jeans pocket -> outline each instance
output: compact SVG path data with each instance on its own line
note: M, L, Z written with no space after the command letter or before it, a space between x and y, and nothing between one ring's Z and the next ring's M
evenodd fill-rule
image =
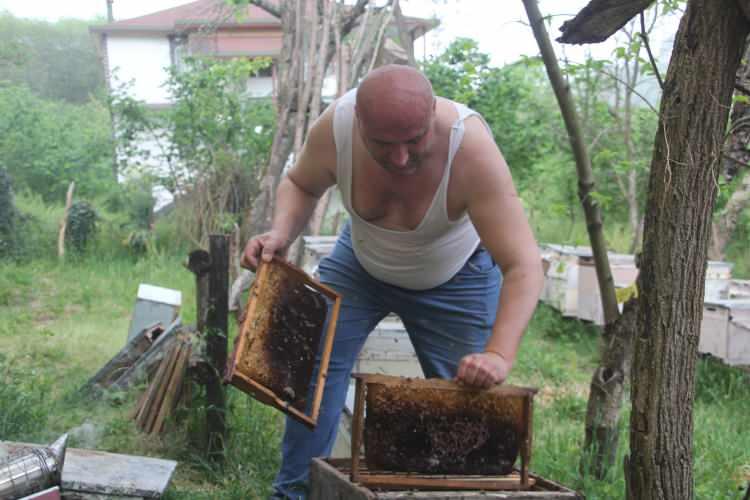
M491 255L484 246L480 245L466 263L466 267L472 272L482 274L488 273L495 268L496 264Z

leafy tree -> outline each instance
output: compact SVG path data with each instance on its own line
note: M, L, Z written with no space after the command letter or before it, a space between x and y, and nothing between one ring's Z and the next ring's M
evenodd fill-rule
M105 105L94 99L83 106L46 100L35 95L26 87L0 86L0 155L18 190L27 189L40 194L46 202L62 202L70 181L75 181L80 196L93 196L111 190L115 184L112 174L112 147L109 115Z
M191 203L190 216L184 225L192 239L198 244L211 232L225 225L227 213L240 225L257 189L259 173L267 161L274 131L274 112L271 100L250 98L245 92L248 78L269 65L271 61L264 58L253 60L220 60L201 58L187 58L182 68L171 68L167 86L175 102L168 109L159 111L148 110L143 104L130 97L127 88L118 89L113 95L112 104L121 172L127 175L147 175L156 183L164 185L183 203Z
M11 180L5 168L0 167L0 258L14 256L17 244L16 224L17 212L14 204Z
M68 19L53 23L41 21L17 18L8 13L2 13L0 17L0 39L4 40L0 47L0 81L14 85L28 87L37 95L46 99L59 99L77 103L83 103L89 100L90 96L100 94L104 91L104 80L93 39L89 34L87 21Z
M446 49L443 53L424 62L423 70L430 80L437 95L460 102L472 107L477 101L479 87L489 70L489 56L479 51L477 42L468 38L457 38Z

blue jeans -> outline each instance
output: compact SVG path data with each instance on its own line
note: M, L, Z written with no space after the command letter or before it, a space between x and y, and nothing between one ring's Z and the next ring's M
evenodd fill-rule
M455 376L461 358L468 354L482 351L490 335L496 315L502 277L499 269L486 249L481 245L452 279L437 287L422 291L415 291L393 286L375 279L364 270L353 253L348 223L338 239L332 253L319 263L320 280L343 296L317 427L312 431L293 419L287 418L282 447L282 466L273 484L278 498L305 500L311 459L330 455L336 436L340 415L344 406L352 367L370 332L390 312L401 317L426 378L451 378Z

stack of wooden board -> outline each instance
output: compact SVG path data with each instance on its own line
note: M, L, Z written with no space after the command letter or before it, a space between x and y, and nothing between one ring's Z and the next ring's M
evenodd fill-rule
M153 379L139 400L134 413L136 425L142 431L149 434L159 433L163 430L166 421L173 411L177 404L183 391L183 385L186 375L192 350L192 343L190 335L185 334L178 337L160 363Z

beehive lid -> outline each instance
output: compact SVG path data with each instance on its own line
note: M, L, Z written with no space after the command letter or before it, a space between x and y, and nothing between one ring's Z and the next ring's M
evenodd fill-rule
M174 306L181 306L181 293L180 291L142 283L139 286L137 294L137 299Z

